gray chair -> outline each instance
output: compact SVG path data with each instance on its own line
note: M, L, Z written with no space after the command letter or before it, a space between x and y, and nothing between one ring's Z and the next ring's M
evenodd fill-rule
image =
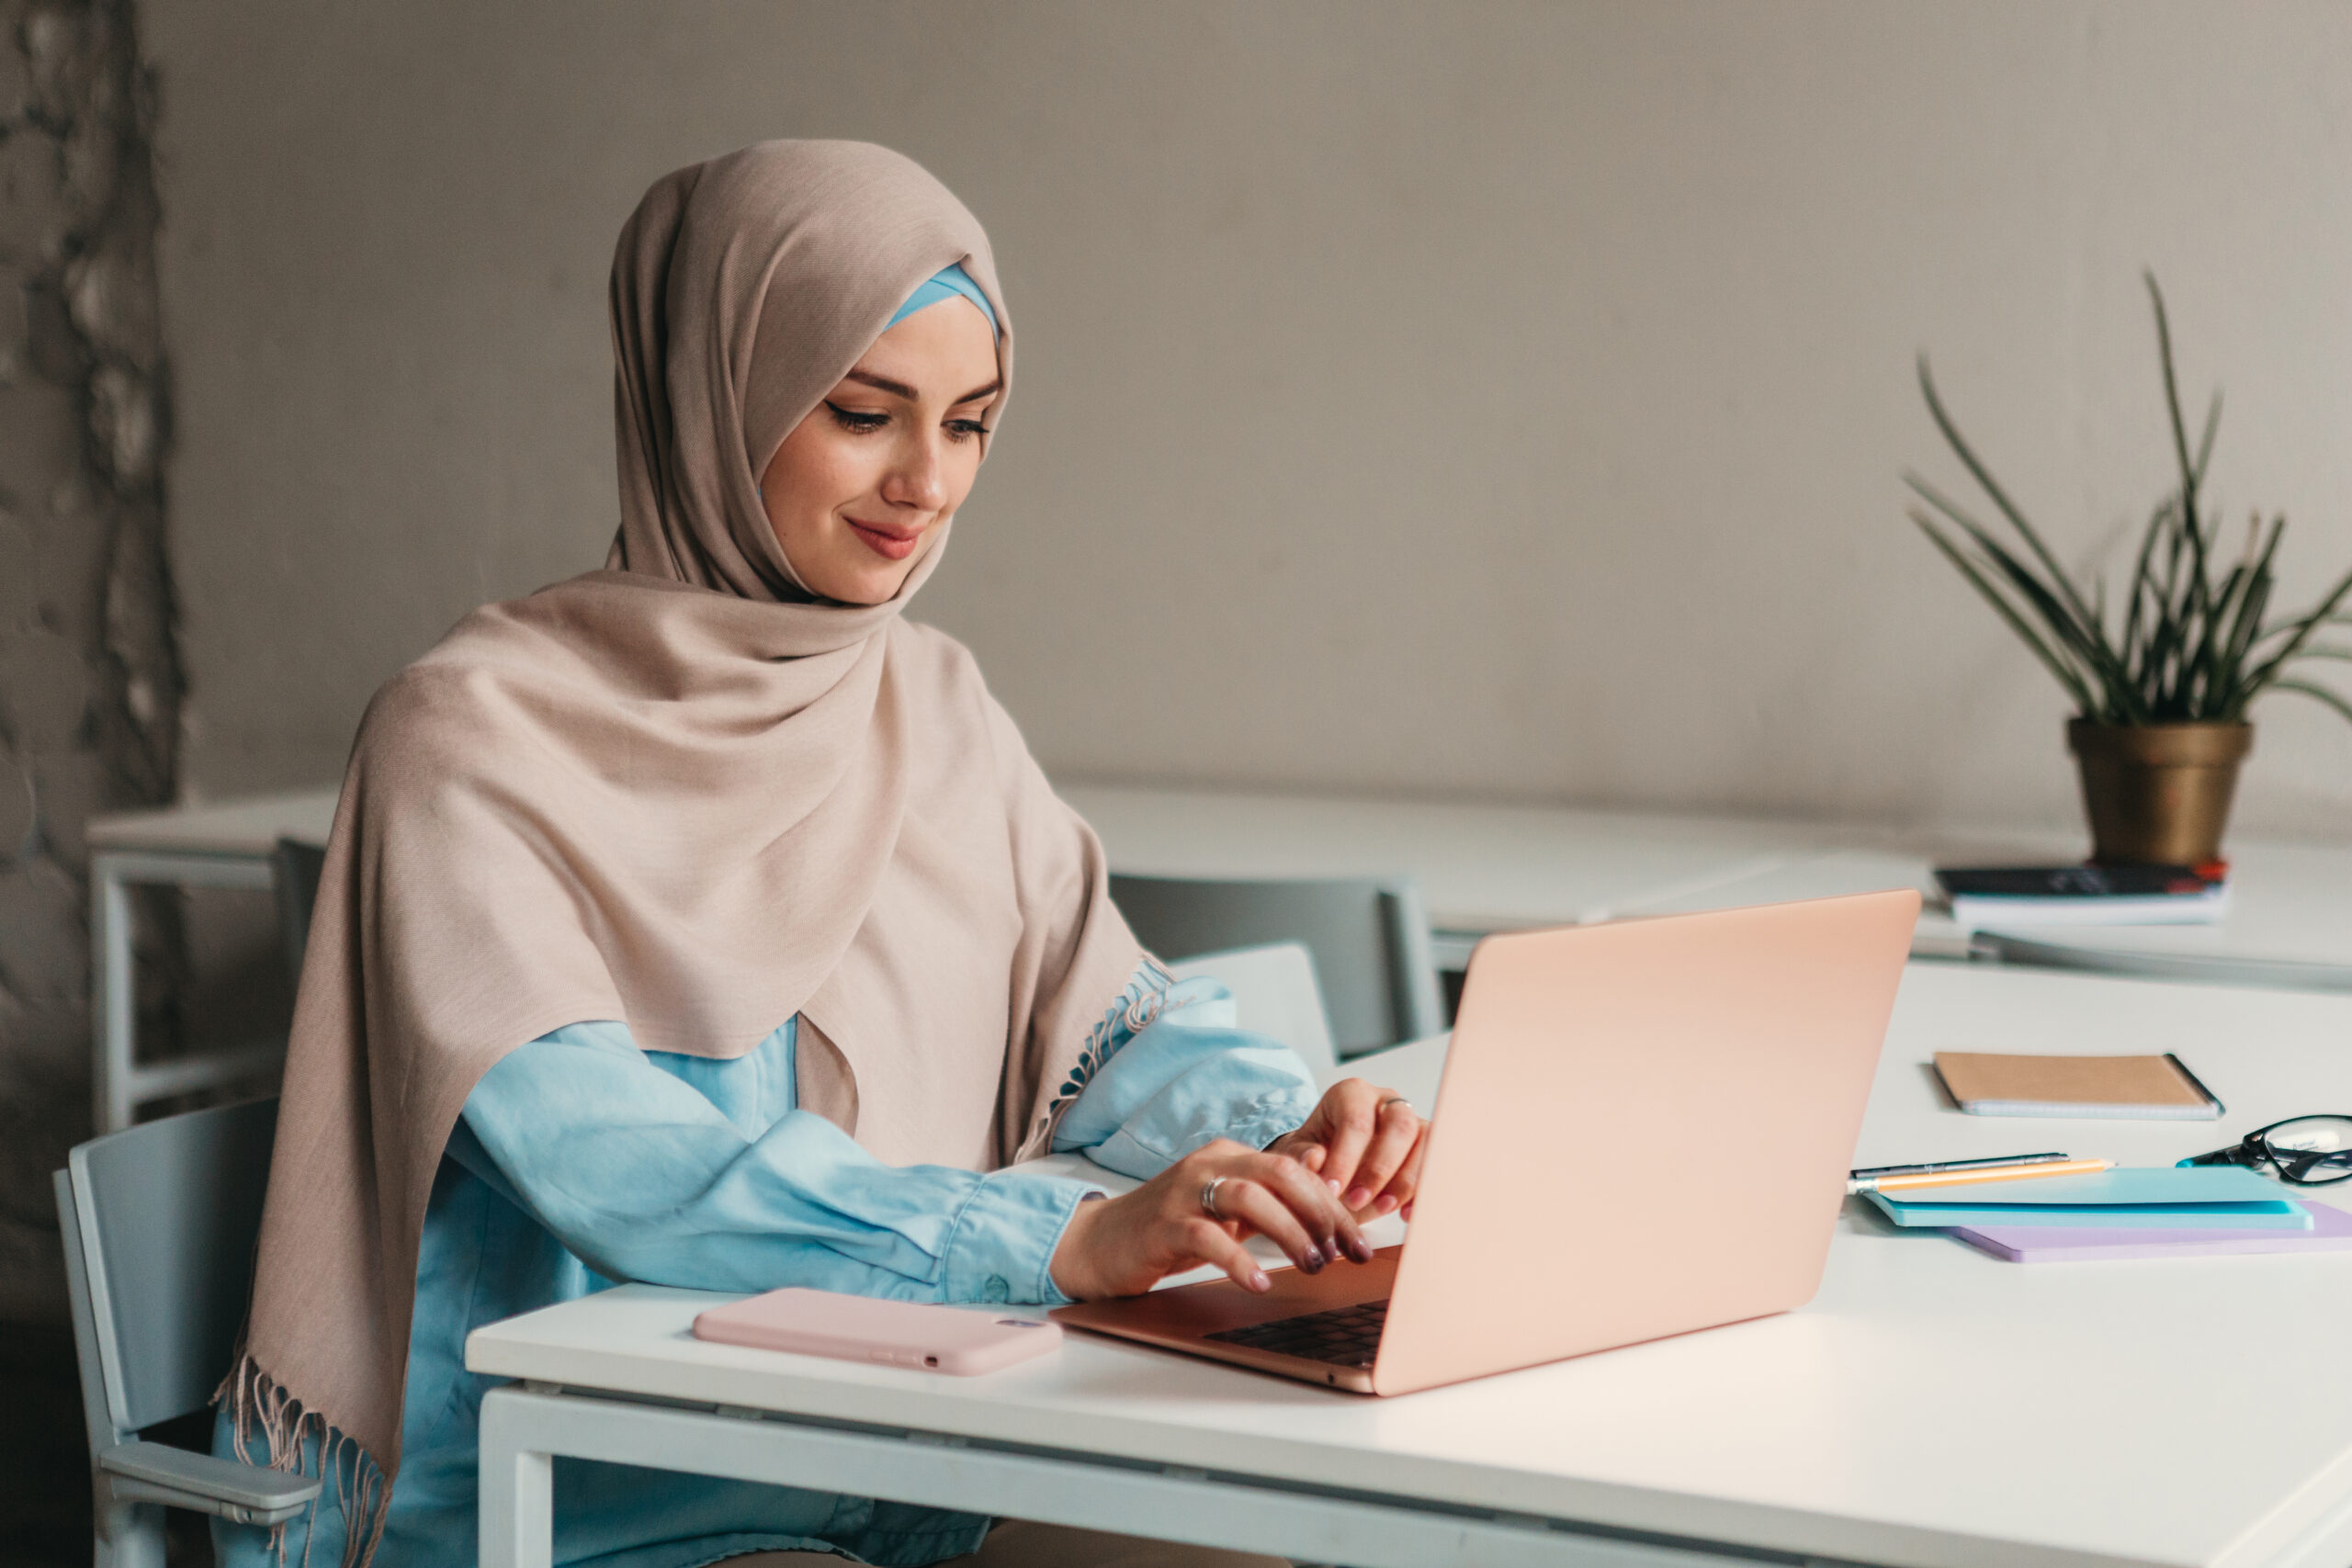
M141 1430L205 1408L230 1370L244 1317L277 1109L275 1098L164 1118L83 1144L54 1177L91 1456L97 1568L161 1568L164 1562L162 1504L250 1524L272 1525L298 1515L320 1492L320 1481L141 1439Z
M1110 878L1110 894L1144 945L1165 960L1181 960L1206 952L1294 942L1311 953L1337 1055L1343 1058L1441 1032L1445 1026L1425 912L1416 884L1400 879L1226 881L1115 874Z
M1328 1088L1340 1077L1311 954L1301 943L1288 942L1201 954L1166 963L1172 976L1180 981L1204 976L1223 983L1234 1000L1237 1026L1274 1040L1293 1049L1313 1074L1318 1089Z
M283 953L289 987L298 988L311 916L326 853L323 846L289 838L279 838L272 853L273 879Z

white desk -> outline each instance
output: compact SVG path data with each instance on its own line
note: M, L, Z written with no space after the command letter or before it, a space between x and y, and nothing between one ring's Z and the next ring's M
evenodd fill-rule
M2251 841L2233 843L2230 915L2212 926L2145 927L1987 935L1986 943L1996 956L2015 962L2053 964L2120 974L2166 976L2184 974L2218 982L2352 991L2352 847Z
M1559 808L1368 801L1080 784L1063 791L1101 833L1119 871L1207 876L1415 875L1430 908L1441 964L1460 967L1477 936L1490 931L1909 886L1928 891L1935 860L2072 859L2083 847L2075 834L1896 836L1883 830L1763 820ZM103 1132L129 1124L140 1102L254 1072L266 1051L141 1066L133 1055L129 883L266 887L271 847L281 835L322 841L333 817L334 790L258 797L191 809L105 817L92 820L96 1124ZM1978 939L1974 955L2234 983L2352 991L2352 848L2233 841L2238 870L2230 920L2213 928L2143 927ZM1946 917L1924 916L1913 950L1921 956L1963 957L1973 950Z
M2352 992L2352 848L2313 844L2233 840L2230 912L2224 921L2200 926L2154 925L1984 931L1966 938L1940 909L1924 911L1914 944L1915 955L1984 957L2022 964L2205 983ZM2081 847L2058 835L1945 835L1914 844L1848 848L1716 884L1700 893L1628 905L1623 913L1663 913L1860 892L1909 884L1931 893L1933 864L2062 863Z
M1474 806L1078 785L1061 791L1102 836L1114 869L1138 874L1215 877L1331 877L1411 874L1419 881L1434 929L1476 934L1519 926L1594 922L1661 900L1702 895L1713 886L1803 863L1852 842L1854 832L1815 824L1558 807Z
M971 1381L701 1344L686 1325L714 1296L631 1286L484 1328L468 1342L473 1370L526 1381L489 1395L482 1418L484 1568L548 1562L549 1455L575 1455L812 1486L1386 1568L1453 1563L1609 1565L1826 1560L1928 1567L2340 1568L2352 1555L2351 1254L2014 1266L1931 1235L1900 1233L1849 1202L1819 1297L1800 1312L1392 1400L1375 1402L1075 1334L1057 1358ZM2154 984L1977 965L1914 965L1906 978L1858 1156L1871 1162L2057 1147L2163 1164L2289 1113L2352 1108L2352 998ZM1958 1044L2009 1049L2178 1049L2231 1108L2221 1124L1996 1122L1942 1110L1920 1068L1932 1050ZM1382 1076L1419 1095L1440 1048L1421 1044L1382 1065Z

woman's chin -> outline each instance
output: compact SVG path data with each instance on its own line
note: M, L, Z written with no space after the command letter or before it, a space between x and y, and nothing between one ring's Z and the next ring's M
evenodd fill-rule
M914 541L916 547L902 558L893 560L854 536L827 538L814 547L804 547L797 550L786 545L786 557L801 582L820 598L836 604L863 606L879 605L894 598L926 556L934 541L930 536ZM779 529L779 543L783 543L783 530Z
M898 595L914 564L910 561L881 570L867 570L845 571L830 575L831 580L823 583L812 584L822 596L840 604L861 606L879 605Z

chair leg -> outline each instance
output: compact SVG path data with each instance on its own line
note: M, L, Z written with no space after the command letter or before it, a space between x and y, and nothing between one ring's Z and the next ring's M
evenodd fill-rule
M102 1497L96 1510L94 1568L164 1568L165 1560L164 1510L159 1506L107 1500Z

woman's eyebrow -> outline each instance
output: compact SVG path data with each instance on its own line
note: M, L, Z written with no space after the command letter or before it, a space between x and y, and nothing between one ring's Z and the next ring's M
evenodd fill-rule
M861 369L853 369L844 376L843 380L854 381L910 401L920 401L918 390L909 384ZM950 407L958 407L994 395L1001 389L1002 380L999 378L955 400Z
M918 400L918 393L914 388L905 383L860 369L854 368L845 375L843 379L861 383L910 401Z

